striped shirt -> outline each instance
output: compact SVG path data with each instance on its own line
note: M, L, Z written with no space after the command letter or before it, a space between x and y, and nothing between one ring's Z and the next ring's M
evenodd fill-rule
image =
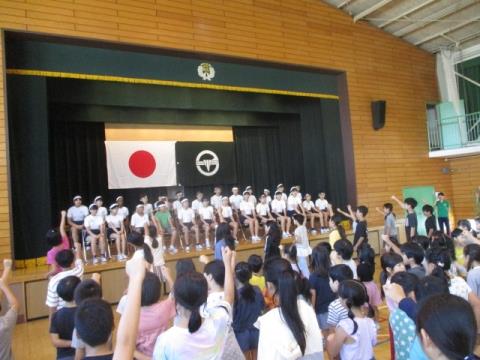
M82 259L76 259L74 267L68 270L63 271L57 274L51 278L48 284L47 296L46 301L46 306L59 309L64 307L64 301L58 295L57 291L57 287L59 282L66 277L71 276L76 276L80 278L83 274L84 270L84 265Z
M327 324L332 327L336 327L341 320L348 318L348 311L342 303L340 299L338 297L337 299L330 303L328 307L328 313Z

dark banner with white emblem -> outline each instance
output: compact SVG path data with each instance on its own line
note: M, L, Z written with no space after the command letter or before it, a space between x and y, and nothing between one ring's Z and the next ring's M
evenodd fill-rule
M234 148L233 142L177 142L175 148L177 167L177 183L182 186L194 186L236 183L236 178Z

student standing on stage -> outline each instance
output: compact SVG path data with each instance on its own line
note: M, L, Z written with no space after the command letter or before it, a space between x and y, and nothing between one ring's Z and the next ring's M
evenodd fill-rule
M205 245L208 250L210 247L210 242L209 238L210 230L215 230L217 224L215 220L215 216L213 207L209 203L208 198L204 198L202 205L198 210L199 216L205 232ZM229 200L225 197L225 199Z
M224 222L228 224L232 230L232 235L236 241L234 242L238 242L237 237L238 227L238 223L234 220L233 215L233 211L229 204L229 200L227 197L223 197L221 209L219 211L219 216L220 222ZM231 197L236 195L233 195L229 198L233 198ZM237 195L239 196L241 197L241 195Z
M196 194L196 198L192 203L192 210L194 210L195 214L199 214L199 209L203 207L203 193L199 191Z
M233 187L232 190L232 194L229 199L229 201L234 211L237 212L240 210L240 204L243 199L242 195L239 194L239 190L238 187Z
M264 189L264 191L263 195L265 195L267 202L267 203L269 206L272 200L271 196L270 195L270 190L268 189Z
M102 263L107 261L105 254L105 227L104 220L102 216L98 215L98 206L92 203L89 207L90 215L87 216L84 221L84 226L86 230L87 234L86 241L91 244L91 250L93 258L93 264L97 264L98 262L102 262ZM99 245L101 254L99 258L97 255L97 244Z
M426 218L425 222L426 236L430 239L431 239L433 234L437 231L437 227L436 218L433 214L434 208L430 205L427 204L422 207L422 211L424 215Z
M185 239L186 246L185 251L190 253L190 231L193 229L195 233L196 245L196 250L201 251L203 247L200 243L199 236L199 230L198 226L195 222L195 215L193 210L189 206L189 200L185 198L181 200L182 207L178 211L178 218L181 224Z
M158 210L155 215L160 225L160 234L163 235L167 234L171 236L171 239L169 249L170 254L176 254L177 250L175 246L176 245L177 231L175 226L173 222L173 219L166 203L161 201L158 205Z
M443 192L439 192L438 195L438 199L435 204L435 206L437 210L438 219L440 230L440 231L444 231L448 236L450 234L449 213L450 205L449 201L445 199L445 196ZM445 225L445 230L444 228Z
M130 224L132 231L135 231L139 233L143 234L144 229L144 225L147 224L149 225L149 218L147 214L145 213L144 206L143 204L138 204L136 207L136 212L132 215Z
M123 216L118 213L118 204L114 203L109 207L110 211L110 215L106 216L106 222L108 227L107 234L107 240L111 239L115 240L117 251L117 260L121 261L127 259L126 252L126 242L124 225L123 220Z
M81 232L83 228L84 220L89 214L88 208L82 204L82 198L79 194L73 198L74 205L68 209L67 214L67 220L70 227L75 248L77 249L81 249Z
M283 239L292 236L289 232L290 227L291 223L291 218L287 216L286 209L286 204L282 197L283 193L278 190L275 194L275 198L271 204L271 213L274 218L278 221L280 221L282 231Z
M405 199L404 203L394 195L391 196L392 200L395 200L402 208L407 210L407 216L405 222L405 228L407 241L411 241L417 234L417 227L418 225L417 216L415 212L415 208L417 205L417 201L413 198L410 197Z
M94 200L94 204L97 205L98 208L97 215L102 217L105 221L106 216L108 215L108 211L107 210L103 205L103 200L102 196L96 196Z
M311 199L311 195L307 193L306 195L305 193L305 199L303 202L303 207L305 211L305 216L306 216L310 219L310 223L311 227L310 230L312 234L316 234L317 232L315 226L315 219L319 219L320 220L320 224L322 224L322 220L323 216L315 207L314 203Z
M296 214L303 214L304 211L301 204L301 199L298 198L298 191L296 187L292 187L291 190L290 194L287 200L287 215L291 218Z
M214 189L214 195L210 198L210 202L214 209L217 210L221 207L222 203L222 191L221 187L217 186Z
M269 221L275 221L270 212L270 208L267 202L267 198L263 193L260 197L260 201L261 202L256 205L256 212L259 219L262 224L266 224Z
M182 191L177 191L176 194L176 199L172 204L174 212L178 213L178 210L182 207L181 202L182 198L183 200L184 195Z
M151 213L153 213L153 206L148 201L148 196L145 194L141 194L140 197L140 203L143 203L144 205L144 211L147 216L150 216Z
M244 197L240 205L240 209L241 213L240 218L240 223L243 227L243 225L248 225L250 230L252 243L255 243L261 240L258 236L258 228L259 226L255 211L255 207L252 202L249 201L250 193L249 191L244 191L243 195Z
M329 231L328 223L329 213L328 207L329 203L325 197L326 196L325 192L320 192L318 196L320 197L315 201L315 206L316 208L320 213L322 215L320 219L321 227L321 233L324 233Z
M119 196L116 198L116 202L118 206L118 214L122 216L124 220L124 225L126 230L129 226L129 211L127 207L125 206L124 205L124 200L123 196Z

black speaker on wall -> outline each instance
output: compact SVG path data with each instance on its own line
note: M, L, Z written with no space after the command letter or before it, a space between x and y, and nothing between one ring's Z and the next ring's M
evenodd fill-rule
M373 101L371 104L372 111L373 127L376 131L384 127L385 123L386 105L386 101L384 100L380 100L376 101Z

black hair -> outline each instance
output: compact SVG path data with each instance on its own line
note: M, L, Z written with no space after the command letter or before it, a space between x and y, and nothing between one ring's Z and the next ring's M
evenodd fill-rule
M358 211L365 217L368 213L368 207L364 206L365 205L361 205L357 207L357 211Z
M225 267L223 261L219 260L213 260L205 265L204 272L204 273L208 275L212 275L213 280L220 286L223 288L224 287L225 277Z
M393 206L392 203L386 203L383 206L385 209L386 207L387 211L388 209L391 214L393 210Z
M88 345L92 347L98 346L107 343L112 333L114 326L114 320L111 306L106 301L99 299L90 299L84 301L77 309L75 315L75 328L80 339Z
M436 238L432 240L430 244L430 248L438 247L442 248L446 248L448 251L452 260L455 261L456 259L455 249L455 245L453 239L447 235L442 232L440 232Z
M414 274L405 271L394 274L391 279L391 283L395 283L400 285L403 289L405 293L406 294L410 294L409 293L414 291L417 285L419 280L417 276Z
M420 235L416 235L412 240L413 243L416 243L421 246L421 248L425 251L429 248L430 244L430 241L428 237ZM432 235L435 236L435 233Z
M428 275L419 280L414 290L417 303L426 298L436 294L449 294L449 288L448 283L441 279L437 277Z
M261 270L263 265L263 261L260 255L253 254L251 255L250 255L247 261L250 267L251 271L255 273L259 273Z
M348 240L344 239L339 239L341 240L337 240L334 244L334 250L341 256L343 260L349 260L352 258L353 252L353 247L352 243Z
M331 265L331 263L328 250L325 246L321 246L321 244L319 244L313 248L311 258L312 256L311 268L312 266L312 272L316 275L322 277L327 278Z
M354 276L353 277L353 272L350 267L344 264L338 264L340 265L335 265L330 268L329 272L329 276L332 280L333 282L337 280L340 284L342 281L348 280L352 280Z
M244 299L248 302L254 302L256 294L254 288L249 282L252 276L252 272L247 262L239 262L235 267L235 275L237 280L243 285L239 291L239 296Z
M145 193L140 193L139 196L139 200L147 196L147 194Z
M77 286L74 292L74 296L75 302L77 306L84 302L85 300L90 299L102 299L102 289L100 285L95 280L91 279L85 279L80 282Z
M133 231L127 235L127 242L135 246L135 248L143 248L145 261L152 265L153 261L153 255L149 246L144 241L143 235L137 232Z
M418 334L423 329L428 335L430 339L446 358L456 360L461 360L473 354L476 345L477 333L477 326L474 312L470 304L462 298L449 294L442 294L432 296L424 301L420 306L416 319L416 325Z
M81 281L77 276L68 276L60 280L57 286L57 293L60 298L67 302L70 302L74 300L74 295L76 287L78 286Z
M75 257L75 256L72 250L67 249L59 251L56 255L55 258L56 263L62 268L68 268L73 264Z
M342 216L337 214L337 215L332 216L330 220L334 223L336 227L338 232L339 232L340 238L345 239L346 237L346 233L344 228L341 224L342 220L343 222L343 218Z
M360 263L366 263L370 265L374 268L375 266L375 252L368 242L363 242L358 249L357 254L358 254L358 258Z
M305 220L305 217L303 215L299 214L295 214L293 217L299 224L303 225Z
M184 259L180 259L176 262L175 266L176 270L176 276L177 278L187 273L192 272L196 272L195 264L194 264L192 259L191 258L188 258Z
M458 237L458 236L462 235L463 231L463 230L459 228L455 228L451 233L451 237L454 238Z
M403 257L395 253L390 252L382 255L380 259L381 266L383 271L380 275L380 282L383 286L385 284L389 276L388 271L387 273L387 268L393 269L397 264L402 263L403 263Z
M62 239L59 232L55 229L51 229L49 230L48 230L45 236L46 241L49 247L52 247L60 245L62 243Z
M280 240L281 240L281 232L278 223L275 221L270 221L266 223L269 229L266 235L272 238L274 238Z
M374 269L369 263L362 263L357 266L357 275L358 277L361 282L368 282L373 281Z
M480 245L476 244L470 244L464 247L464 253L465 257L468 256L468 261L466 265L467 271L472 269L473 262L475 261L479 263L480 263Z
M409 259L413 258L415 264L420 265L421 265L424 259L424 251L423 249L418 243L414 242L407 242L401 246L401 252Z
M206 302L208 294L208 287L207 282L204 276L197 272L190 272L184 274L176 279L173 290L174 294L175 302L191 312L188 324L188 329L190 333L195 333L200 327L202 323L202 319L200 313L200 307Z
M297 248L295 244L288 244L290 245L285 245L284 249L284 253L290 260L292 262L295 264L300 274L303 276L302 272L298 264Z
M290 263L286 260L281 258L273 258L265 263L265 275L266 281L272 284L275 288L274 297L278 296L281 314L283 319L289 328L301 350L302 355L305 355L306 343L306 331L305 326L300 316L297 301L297 289L294 272L291 267Z
M150 272L146 272L145 277L142 284L141 301L141 306L149 306L154 304L158 302L160 298L161 292L161 284L160 280L156 274Z
M235 240L231 232L231 230L229 224L222 222L217 227L215 234L217 241L222 240L224 240L225 244L225 246L229 247L232 251L235 250Z
M449 284L450 282L450 278L447 273L451 266L452 260L448 249L441 247L433 247L426 251L426 259L428 263L436 265L434 269L431 273L432 276L438 277L443 280Z
M404 203L408 205L413 209L418 205L418 202L416 201L417 200L411 197L409 197L404 200Z
M359 282L355 280L346 280L341 282L339 286L338 293L339 297L345 300L346 305L348 309L348 317L353 321L354 325L354 329L350 335L354 335L358 329L358 325L354 318L352 307L361 307L369 301L367 292L365 287Z
M444 193L443 192L439 192L438 195L439 196L444 196Z
M152 244L152 248L156 249L159 245L159 243L157 239L158 234L156 226L151 225L150 227L149 225L149 233L151 240Z
M318 244L318 246L321 246L327 249L328 253L330 254L332 251L333 250L332 247L328 241L323 241Z
M458 221L457 226L460 228L464 227L465 228L469 231L471 231L471 225L469 221L470 220L462 219Z
M432 214L433 214L434 210L432 206L428 204L426 204L422 207L422 211L425 212Z

